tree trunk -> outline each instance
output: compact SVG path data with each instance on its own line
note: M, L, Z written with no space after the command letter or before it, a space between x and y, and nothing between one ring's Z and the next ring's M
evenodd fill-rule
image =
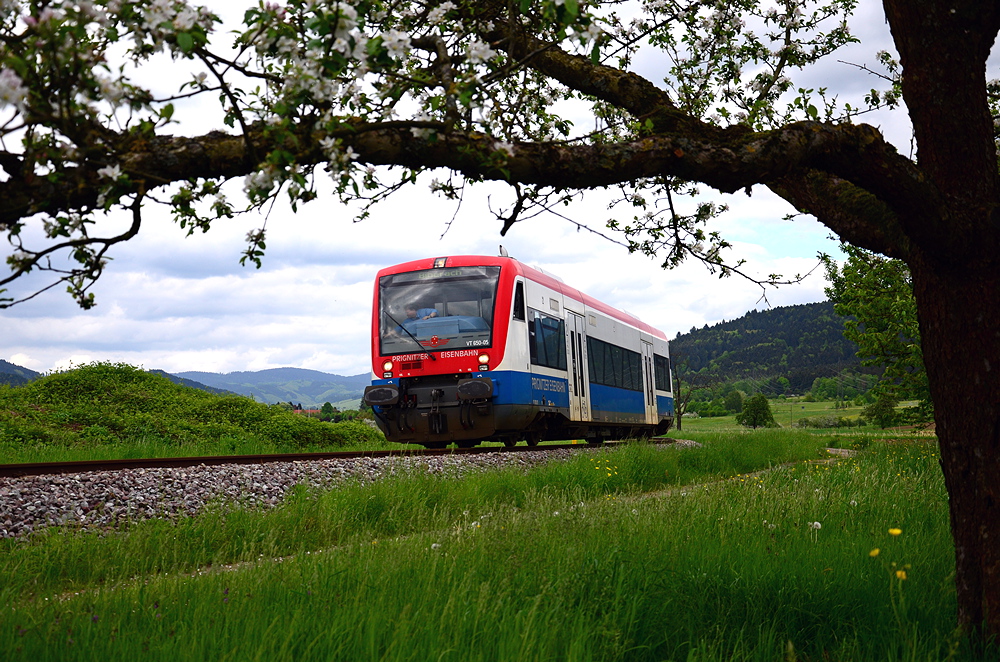
M918 258L911 261L924 358L934 404L942 467L950 501L951 528L955 546L958 623L965 631L1000 637L1000 305L1000 270L993 262L975 267L949 268Z

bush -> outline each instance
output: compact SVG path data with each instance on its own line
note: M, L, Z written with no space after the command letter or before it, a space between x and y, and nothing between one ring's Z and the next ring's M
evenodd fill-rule
M795 427L806 428L830 428L859 427L865 425L865 421L861 418L826 415L826 416L805 417L798 419L794 422Z

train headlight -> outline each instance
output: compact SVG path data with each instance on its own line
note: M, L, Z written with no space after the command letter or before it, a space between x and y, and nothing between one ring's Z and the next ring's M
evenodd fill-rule
M393 364L391 360L385 360L382 365L383 371L387 372L392 370L393 366Z
M489 354L485 352L481 352L478 357L479 364L489 364L490 360Z

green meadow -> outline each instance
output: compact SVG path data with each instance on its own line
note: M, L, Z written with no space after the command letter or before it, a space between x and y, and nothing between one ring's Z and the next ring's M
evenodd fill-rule
M947 499L932 443L865 441L865 451L829 462L825 439L805 431L761 430L719 433L688 431L699 447L636 445L613 449L592 449L531 470L499 469L460 478L409 472L369 485L353 484L322 492L301 485L276 509L261 512L223 503L197 517L132 523L113 531L52 529L0 543L0 648L9 660L681 660L922 660L975 659L954 631L953 551L948 524Z

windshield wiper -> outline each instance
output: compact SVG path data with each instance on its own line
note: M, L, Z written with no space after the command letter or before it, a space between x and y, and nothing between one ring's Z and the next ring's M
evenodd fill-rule
M432 360L437 361L436 357L422 345L420 343L418 339L402 324L395 319L392 315L385 311L385 315L390 318L390 320L397 324L397 327L406 333Z

